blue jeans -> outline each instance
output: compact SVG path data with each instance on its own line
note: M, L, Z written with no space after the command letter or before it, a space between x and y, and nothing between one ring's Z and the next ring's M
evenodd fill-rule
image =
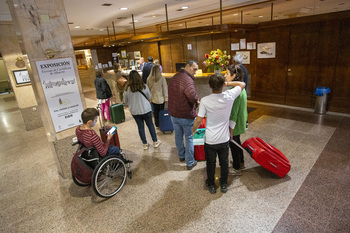
M209 186L213 186L215 181L216 158L218 155L221 170L220 185L223 184L227 184L228 174L228 160L229 146L229 142L219 144L211 145L205 143L204 146L205 156L207 168L207 183Z
M175 143L178 150L178 154L180 158L185 158L186 164L187 166L191 166L193 165L195 161L194 156L194 149L192 133L192 129L194 121L194 119L187 119L183 118L171 117L173 125L174 125L175 137ZM184 146L184 142L183 137L185 136L186 147Z
M136 122L138 127L139 135L143 143L143 144L147 144L144 127L144 123L145 121L148 128L152 138L152 141L155 142L157 141L157 138L155 130L152 119L152 113L151 111L147 113L142 115L132 115Z
M118 155L120 153L120 149L116 146L110 145L109 146L107 153L109 155Z

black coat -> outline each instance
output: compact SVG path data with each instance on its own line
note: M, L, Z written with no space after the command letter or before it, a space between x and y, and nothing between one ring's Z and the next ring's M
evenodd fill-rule
M112 93L110 88L107 82L103 77L99 76L97 76L94 82L96 89L96 93L97 99L107 99L111 97L112 97Z
M156 63L150 62L146 64L143 69L142 76L143 81L146 85L147 82L147 79L150 73L152 68L155 64Z

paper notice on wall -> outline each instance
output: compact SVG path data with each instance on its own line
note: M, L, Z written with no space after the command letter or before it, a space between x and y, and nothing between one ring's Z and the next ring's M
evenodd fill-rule
M40 61L36 61L38 72L49 109L56 133L82 124L81 118L81 114L83 110L83 107L76 78L72 58L64 58L60 59Z

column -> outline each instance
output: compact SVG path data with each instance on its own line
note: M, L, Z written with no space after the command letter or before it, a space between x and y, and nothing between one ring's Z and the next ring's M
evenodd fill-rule
M9 0L7 1L11 14L23 52L28 55L29 63L28 69L36 99L38 103L38 107L48 140L52 147L52 150L56 158L59 173L65 178L71 178L70 165L71 159L75 149L71 145L73 137L75 137L75 129L78 124L77 115L80 121L81 111L86 107L79 76L74 51L71 39L65 10L63 0Z
M37 103L33 89L31 83L24 80L18 80L14 75L13 71L19 71L27 68L25 67L29 64L27 57L22 54L21 50L16 34L13 22L1 22L0 27L0 51L2 55L5 66L11 82L11 86L15 94L17 103L23 118L25 124L26 130L31 130L42 127L43 125L38 109Z

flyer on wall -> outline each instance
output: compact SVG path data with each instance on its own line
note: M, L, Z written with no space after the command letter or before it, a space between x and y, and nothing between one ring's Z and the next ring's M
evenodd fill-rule
M82 124L81 119L81 112L83 111L83 107L75 74L72 58L62 58L53 60L37 61L36 63L39 75L45 96L49 109L56 133Z

